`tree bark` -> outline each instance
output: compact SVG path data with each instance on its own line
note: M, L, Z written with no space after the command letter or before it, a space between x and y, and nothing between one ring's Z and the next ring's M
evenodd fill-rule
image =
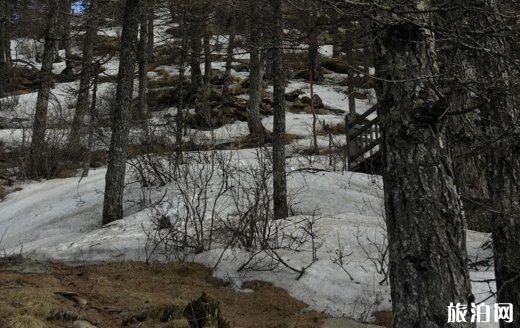
M355 90L354 77L354 72L353 66L354 68L353 51L353 42L350 35L345 44L345 49L347 57L348 65L348 74L347 81L348 87L347 92L348 92L349 114L356 114L356 104L354 94Z
M514 77L519 72L511 72L515 65L510 62L511 49L512 45L509 40L499 34L488 33L481 39L474 39L476 49L483 49L478 52L476 73L481 79L479 84L481 93L485 94L489 101L481 110L484 124L484 132L486 140L488 156L487 177L491 207L487 208L493 213L493 238L494 260L498 303L509 303L513 305L513 322L500 321L500 328L520 328L520 180L520 150L518 134L518 125L520 114L516 98L517 92ZM471 20L476 31L494 31L505 25L499 7L499 2L495 0L485 0L482 7L475 10L476 15Z
M155 61L154 54L154 30L155 6L156 0L148 0L148 28L147 33L148 31L147 49L148 57L147 59L150 63Z
M4 97L4 92L8 89L11 82L11 71L10 62L7 53L10 52L10 41L8 37L8 14L7 0L3 0L0 4L0 17L3 17L2 22L0 22L0 97ZM0 104L0 110L1 108L1 102Z
M42 64L40 74L40 85L38 91L33 127L32 128L32 135L29 164L29 176L33 178L40 178L45 177L49 174L47 165L48 159L46 139L47 115L51 85L51 78L53 66L57 24L57 20L59 9L59 2L54 0L49 3L47 15L47 32L45 37L44 50L42 58Z
M288 215L287 191L285 152L285 72L283 58L283 18L284 20L282 0L272 0L273 8L273 53L274 61L273 66L274 70L273 83L273 109L274 113L273 136L273 192L274 214L275 219L285 219Z
M109 152L109 160L106 179L103 208L102 224L104 225L123 218L123 195L126 167L127 151L126 147L129 132L130 108L132 101L133 80L135 65L137 54L137 39L139 23L139 17L141 0L126 0L124 19L121 41L121 50L119 72L117 82L115 105L112 117L112 131L111 142Z
M210 89L211 67L211 54L210 37L211 37L209 24L207 16L204 25L203 49L204 53L204 65L203 88L203 97L202 110L205 121L208 128L211 128L213 124L210 106Z
M250 75L249 80L250 84L249 93L249 107L248 126L250 134L259 137L262 144L266 136L266 130L262 124L260 113L260 105L262 97L262 82L263 76L262 72L261 51L262 44L261 40L260 21L260 12L256 0L250 2L251 15L250 24L250 35L249 39L250 47Z
M318 35L319 33L317 25L316 18L314 14L310 14L310 24L309 28L311 29L309 35L309 40L308 42L309 48L308 54L309 66L310 71L311 69L313 81L317 81L321 80L322 76L319 56L319 52Z
M70 30L71 28L71 10L72 0L64 0L63 5L63 20L61 37L63 46L65 51L65 56L66 62L65 75L69 76L69 77L73 75L72 50L72 46Z
M223 84L222 89L222 95L224 96L228 95L229 91L229 87L232 67L233 57L234 59L235 36L236 31L235 30L235 18L232 16L229 28L229 35L227 51L226 60L226 65Z
M195 8L191 14L190 29L190 42L191 52L190 56L191 76L191 83L190 90L192 94L196 94L201 90L202 84L202 74L200 66L201 48L201 27L200 18L196 16L199 14Z
M139 84L138 91L138 102L137 107L139 119L143 120L147 118L148 112L146 100L146 90L147 92L146 83L147 73L148 55L149 55L147 51L148 47L148 11L149 13L148 2L150 0L141 0L142 4L141 6L140 19L140 34L138 48L138 80Z
M478 111L470 111L467 113L448 117L448 134L449 142L452 147L452 154L456 181L461 197L468 228L477 231L490 233L492 229L491 213L485 209L489 205L489 195L486 176L486 155L479 150L482 139L482 121ZM439 36L442 41L437 42L438 46L439 61L441 65L440 74L448 77L441 79L440 85L447 95L449 106L453 111L463 112L469 109L482 100L475 99L474 92L466 85L471 85L466 81L476 81L474 56L470 56L461 49L458 39L453 37L463 31L466 24L465 20L460 19L466 9L446 11L437 16L438 20L436 24L443 35Z
M432 31L420 26L432 26L431 17L428 13L420 13L431 8L428 0L404 1L394 15L378 9L376 20L384 24L377 25L374 34L375 63L378 80L376 90L381 108L379 113L383 135L384 181L386 222L389 241L389 258L393 319L393 328L440 327L474 327L472 323L448 323L448 306L452 303L468 304L473 301L467 265L465 223L455 182L453 167L446 136L446 121L442 114L447 110L446 101L438 92L435 40Z
M69 137L69 144L73 151L79 151L81 146L81 134L84 124L85 116L89 109L90 87L91 87L92 73L93 48L96 38L99 19L99 4L98 0L91 0L87 13L88 17L86 24L87 28L83 41L83 49L82 68L76 108Z

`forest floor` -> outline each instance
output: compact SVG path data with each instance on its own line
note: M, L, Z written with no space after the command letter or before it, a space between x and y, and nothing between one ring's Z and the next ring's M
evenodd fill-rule
M219 301L224 317L234 327L320 327L328 315L315 312L304 312L306 304L293 298L284 290L266 282L252 281L244 283L242 292L234 290L223 280L212 276L211 270L199 264L182 262L148 265L141 262L118 262L100 265L69 266L58 263L46 264L27 261L17 265L3 268L16 271L0 271L0 327L10 327L11 322L23 317L33 323L28 327L38 327L38 322L44 327L70 327L75 320L85 320L97 326L108 328L126 325L143 327L190 327L183 314L190 301L199 298L203 292ZM133 317L135 322L131 324Z

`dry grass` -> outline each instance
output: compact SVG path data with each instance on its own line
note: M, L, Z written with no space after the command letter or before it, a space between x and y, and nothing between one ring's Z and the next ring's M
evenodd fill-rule
M249 282L244 285L256 291L252 293L239 293L229 288L226 282L213 276L211 270L199 264L181 262L149 265L137 262L121 262L101 265L70 267L60 264L50 264L49 274L24 274L0 270L0 280L3 286L13 286L0 292L0 327L42 327L63 328L70 327L72 321L79 319L86 320L99 327L112 328L120 327L125 319L139 318L143 320L128 321L131 327L138 325L142 328L188 328L189 325L184 315L187 304L196 299L204 292L210 297L219 301L224 318L230 321L231 327L274 328L282 324L297 328L318 327L326 316L312 312L302 314L305 304L292 298L285 290L263 282ZM72 298L54 294L59 291L77 292L79 295L76 301ZM79 306L79 299L86 301L86 306Z
M15 317L10 320L6 327L9 328L47 328L48 326L42 321L32 316L28 315L20 315Z
M392 327L392 323L393 313L390 311L379 311L374 313L375 319L372 323L376 325L377 325L390 328Z
M9 193L3 186L0 186L0 200L3 200Z

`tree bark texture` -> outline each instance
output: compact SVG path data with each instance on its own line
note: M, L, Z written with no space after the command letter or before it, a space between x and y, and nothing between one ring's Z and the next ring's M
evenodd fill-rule
M91 0L87 13L88 17L87 24L87 30L84 36L83 43L83 50L82 69L80 77L80 83L78 93L78 98L75 112L69 137L69 144L74 151L78 151L81 146L81 139L82 129L84 125L85 116L89 109L90 87L91 87L92 73L93 49L96 38L99 18L99 5L98 0Z
M139 17L141 0L126 0L123 28L121 39L121 50L119 72L117 82L115 106L112 117L112 131L111 142L109 152L109 160L106 179L103 209L102 224L104 225L123 218L123 196L126 168L127 151L126 147L129 132L130 108L132 101L133 80L135 65L137 54L137 38L139 23Z
M29 170L29 176L33 178L40 178L45 177L49 174L48 161L48 157L46 139L47 117L51 85L51 78L53 66L55 48L57 25L57 19L60 5L58 0L54 0L49 3L47 15L47 22L41 70L40 71L40 84L37 97L34 120L32 130L32 138L30 151Z
M191 81L190 92L193 94L197 94L201 90L202 86L202 74L200 66L201 48L202 48L201 41L202 37L201 32L201 24L199 15L201 14L194 8L191 14L191 19L189 23L190 29L190 42L191 52L190 57L191 77Z
M146 100L146 94L147 90L146 83L147 73L148 55L149 55L147 51L148 47L148 12L149 14L148 1L150 0L141 0L142 2L140 16L140 31L138 49L138 79L139 83L138 92L138 102L137 107L139 119L143 120L147 118L148 112Z
M400 10L415 13L399 20L399 15L388 14L381 10L376 13L377 20L389 25L376 25L374 46L378 81L376 89L381 108L379 112L383 135L385 208L389 246L389 258L393 319L393 328L474 327L473 323L448 323L448 306L452 303L467 304L473 300L467 266L465 224L459 195L456 188L453 167L446 135L446 122L441 115L447 110L446 101L439 96L438 89L435 41L433 32L420 26L431 26L430 16L420 11L430 9L430 2L426 0L401 2Z
M274 71L273 78L273 107L274 113L273 136L273 192L274 214L275 219L285 219L288 215L287 191L285 152L285 131L286 127L285 112L285 72L283 58L283 19L284 21L282 0L272 0L273 10L273 54L274 60L273 67Z
M489 33L483 38L474 40L473 46L477 49L481 49L476 60L477 64L477 74L480 78L481 93L485 94L489 101L481 110L484 124L484 131L488 153L487 175L491 206L487 208L493 214L493 233L494 258L497 294L497 302L502 303L512 303L514 311L513 316L514 320L510 323L500 322L500 328L520 328L520 191L520 144L519 131L520 113L516 96L518 89L513 77L519 73L511 71L517 66L511 63L510 58L512 44L498 33ZM486 0L473 19L474 29L480 31L495 31L505 25L499 8L499 0Z
M260 14L257 1L253 0L250 7L251 11L249 44L250 42L250 75L249 79L250 83L249 94L249 107L248 126L250 134L260 137L260 139L265 139L266 131L261 121L260 110L260 105L262 97L262 81L263 77L261 55L262 41L260 27Z

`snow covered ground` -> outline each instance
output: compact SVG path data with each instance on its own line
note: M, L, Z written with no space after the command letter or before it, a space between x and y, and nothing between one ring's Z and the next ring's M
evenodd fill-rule
M299 275L281 266L271 271L237 271L249 258L250 254L240 249L226 249L223 244L189 259L215 268L215 275L231 281L233 286L240 289L241 281L262 280L271 282L288 290L291 295L309 304L311 309L322 311L338 316L365 318L369 312L391 308L388 285L379 283L383 278L369 258L379 256L375 245L381 246L385 241L384 223L381 214L381 180L364 174L302 171L289 174L289 190L298 190L298 201L293 209L297 212L310 214L316 209L317 253L317 261L307 269L301 279L297 280ZM9 252L18 252L22 246L25 254L34 258L60 260L74 263L122 260L144 260L146 256L145 247L147 239L146 232L153 228L151 208L142 209L139 204L141 189L135 184L127 188L125 198L127 202L124 219L100 228L105 169L92 170L90 176L79 182L79 178L73 178L22 184L23 190L10 195L0 205L0 226L4 235L2 245ZM306 267L312 263L312 252L309 244L300 251L279 251L287 263L296 268ZM483 255L480 246L489 238L484 233L468 232L468 250L471 256ZM233 153L234 161L253 162L255 157L250 149ZM487 284L474 284L474 292L478 301L488 296ZM353 280L333 261L339 257L337 253L352 254L344 259L344 267L352 276ZM472 279L479 280L493 278L493 272L472 272ZM157 198L171 185L159 190L153 190L152 194ZM371 244L363 237L358 242L357 235L367 236L377 244ZM298 215L288 220L300 220Z
M314 170L297 171L307 160L295 157L290 160L289 189L297 194L297 201L292 209L298 214L287 221L298 222L303 217L316 216L316 261L312 264L312 247L308 242L300 251L280 250L280 255L292 268L308 267L302 277L282 265L270 271L238 270L252 255L237 248L227 249L226 245L216 245L211 250L188 258L214 268L215 275L230 281L235 288L240 289L241 283L248 280L264 280L286 289L292 296L309 304L309 309L326 312L333 315L367 319L374 311L391 309L389 285L378 283L384 279L371 259L380 256L377 247L383 246L386 241L381 205L382 183L379 178L362 174L343 172L329 172ZM172 203L177 204L176 213L182 213L182 199L173 192L174 185L142 189L129 174L125 197L125 218L101 228L101 213L106 169L91 170L90 176L81 180L77 177L40 182L27 182L19 185L23 190L8 195L0 204L0 226L1 246L9 253L22 251L33 258L59 260L73 263L124 260L144 260L146 256L147 233L154 229L152 222L153 208L143 206L143 191L154 202L166 193ZM324 84L314 86L314 92L319 94L326 106L348 112L348 100L343 87ZM287 131L305 138L296 142L309 145L312 115L287 113ZM211 132L200 133L205 137L222 141L247 135L247 123L237 122ZM480 247L488 239L488 235L469 231L467 238L468 254L473 258L490 255ZM20 96L20 105L9 113L10 117L32 117L36 93ZM257 160L254 150L242 150L231 153L234 163L252 164ZM59 104L67 104L69 95L67 89L77 87L75 83L58 85L54 93ZM22 130L0 130L0 140L14 142L21 139ZM490 294L486 283L473 283L473 291L479 302ZM310 95L308 83L299 81L289 81L287 92L299 89ZM344 115L318 115L319 120L332 124L344 122ZM472 280L493 279L494 271L471 272ZM375 99L357 100L357 109L361 114L373 105ZM115 58L105 65L107 74L117 75L119 61ZM165 29L158 23L157 42L163 42ZM158 67L174 75L177 71L175 65ZM233 214L233 207L223 206L222 217ZM268 129L272 129L273 117L269 117L262 120ZM345 79L342 74L333 74L327 77L331 80ZM115 29L107 29L104 33L108 35L118 35ZM51 106L50 115L57 115L58 106ZM223 70L223 63L214 63L212 68ZM322 53L328 56L331 51L330 47L323 47ZM233 73L240 78L247 78L247 73ZM499 327L493 324L479 324L479 327ZM107 90L111 84L100 85L100 90ZM342 253L343 257L343 267L337 264ZM320 137L320 145L326 145L326 140ZM172 107L164 112L176 111ZM57 65L55 71L63 69Z

